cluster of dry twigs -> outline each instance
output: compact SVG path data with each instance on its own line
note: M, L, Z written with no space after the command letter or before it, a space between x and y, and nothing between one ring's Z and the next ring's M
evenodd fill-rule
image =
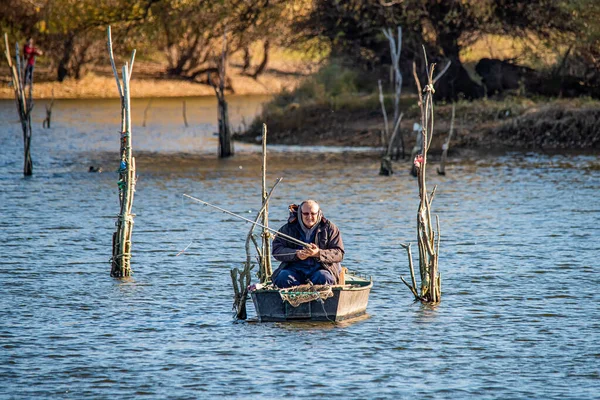
M435 64L431 64L427 69L427 83L423 90L416 72L416 66L413 62L413 71L419 94L419 104L421 111L422 133L422 153L417 155L413 161L416 168L418 181L420 202L417 214L417 234L419 254L419 264L421 284L419 291L417 288L410 245L401 245L407 250L412 284L407 283L402 277L402 280L411 291L416 299L426 302L437 303L441 298L441 277L438 267L438 260L440 241L440 229L439 220L436 215L437 235L434 231L431 216L431 206L437 186L432 191L430 195L427 191L426 177L427 153L431 144L433 133L434 118L433 103L434 85L448 68L446 67L434 80L433 75Z
M267 194L266 188L266 148L267 126L263 123L262 138L262 152L263 156L262 169L262 206L255 218L254 222L251 226L246 239L246 261L242 265L242 269L234 268L230 271L234 290L234 301L233 308L237 319L247 319L246 302L248 295L248 289L251 279L251 271L254 267L251 256L250 243L252 241L256 250L259 267L258 277L261 284L265 284L272 274L271 259L270 236L268 229L268 206L270 198L275 188L282 180L282 178L278 178ZM261 218L263 228L261 237L262 239L260 246L252 232Z

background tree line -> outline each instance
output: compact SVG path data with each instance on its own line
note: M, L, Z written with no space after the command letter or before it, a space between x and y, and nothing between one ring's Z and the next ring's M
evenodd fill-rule
M413 59L420 66L424 64L421 48L423 44L433 61L452 61L451 67L440 83L441 96L451 98L461 94L468 98L481 97L484 88L473 80L461 61L461 51L485 35L518 39L526 45L522 52L530 59L554 54L556 61L548 73L563 80L567 76L587 87L598 87L600 79L600 4L594 0L404 0L103 0L14 0L0 4L0 27L16 38L34 37L40 47L45 50L45 60L56 72L56 80L61 81L68 77L81 78L87 66L97 63L104 57L105 28L109 23L115 27L115 45L129 51L134 46L144 54L161 53L165 62L165 74L200 81L216 67L225 32L229 54L239 53L242 57L244 73L256 77L266 68L270 48L275 46L320 52L363 71L375 71L390 63L389 44L380 28L401 26L403 30L401 70L410 77ZM262 61L256 66L250 66L251 52L257 45L262 46Z
M403 26L403 39L401 69L404 76L411 76L411 67L413 60L420 66L424 65L421 44L425 47L432 60L438 62L446 60L451 61L451 66L440 82L440 96L444 98L454 98L460 94L468 98L476 98L484 95L483 88L472 79L463 66L460 55L461 51L486 35L491 35L518 40L524 45L522 52L523 57L532 60L555 56L556 60L551 71L546 71L550 78L555 77L562 85L565 76L572 77L572 82L588 87L598 88L600 80L600 3L594 0L529 0L382 0L378 1L360 0L316 0L310 14L295 25L294 30L299 42L310 38L318 38L326 42L331 50L331 55L368 69L390 63L389 45L381 31L382 27ZM543 86L549 81L529 73L533 85Z
M227 32L228 54L243 52L247 63L244 68L250 76L257 76L266 65L266 56L254 70L250 70L250 45L260 41L267 55L271 44L282 45L280 28L285 27L285 15L296 7L295 2L259 0L15 0L0 4L0 28L21 41L30 36L34 37L38 46L44 50L44 58L56 72L56 80L61 81L68 77L78 79L82 77L86 67L100 62L104 63L106 26L113 25L115 34L114 43L116 51L127 50L136 47L141 55L161 52L167 64L164 72L169 75L195 79L216 68L216 63L222 51L223 35Z

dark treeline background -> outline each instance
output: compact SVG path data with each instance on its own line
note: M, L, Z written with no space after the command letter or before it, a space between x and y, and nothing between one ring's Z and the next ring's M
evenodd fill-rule
M89 67L105 62L106 25L112 24L116 50L137 48L141 56L160 53L165 65L164 75L204 82L207 72L216 68L222 48L223 34L227 34L228 54L239 53L244 61L244 73L257 77L268 63L269 50L274 46L327 55L363 71L383 71L390 62L389 44L381 28L401 26L403 34L401 68L405 76L411 76L413 59L421 68L424 64L421 45L425 46L431 62L453 62L440 85L440 96L451 99L461 95L467 98L482 97L486 91L502 90L502 84L489 72L507 68L523 60L496 60L478 65L484 86L473 80L461 61L461 50L487 35L520 40L529 59L555 54L556 62L541 75L529 68L519 68L515 73L540 93L555 87L562 92L572 90L574 95L594 94L600 83L600 2L593 0L470 0L317 0L311 1L289 0L14 0L0 3L0 28L21 42L31 35L44 51L44 60L55 73L56 80L61 81L68 77L80 79ZM263 60L255 66L250 66L251 52L259 45Z

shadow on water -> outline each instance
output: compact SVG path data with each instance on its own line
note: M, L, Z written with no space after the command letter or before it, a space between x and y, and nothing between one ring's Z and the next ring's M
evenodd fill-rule
M347 328L355 324L368 320L370 317L369 313L356 318L336 322L334 321L303 321L301 320L282 323L276 322L262 323L256 318L252 318L246 321L247 323L264 325L279 329L291 331L303 331L324 330Z

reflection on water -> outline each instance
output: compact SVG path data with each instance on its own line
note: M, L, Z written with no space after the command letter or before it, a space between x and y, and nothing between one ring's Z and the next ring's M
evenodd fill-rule
M182 198L183 192L249 217L254 216L260 204L260 157L257 146L236 144L237 156L227 160L216 159L215 104L187 101L189 129L179 120L180 102L153 102L146 129L139 120L146 103L134 111L134 146L139 176L134 206L133 278L123 281L110 279L108 261L117 205L118 101L56 102L52 130L35 129L33 140L34 177L22 178L22 142L12 102L0 102L0 258L0 397L31 398L127 398L145 394L153 398L262 398L266 397L379 398L595 398L600 389L599 358L600 310L597 222L599 213L600 163L595 156L522 154L453 158L444 178L431 173L428 185L439 185L432 208L441 220L442 303L434 308L415 303L398 277L409 275L406 254L399 243L416 242L417 183L399 166L394 177L377 177L379 160L371 154L341 149L325 153L313 148L300 153L290 147L273 147L269 157L268 182L283 177L272 198L271 226L284 224L288 204L310 197L321 201L325 214L342 229L347 252L345 265L375 278L367 316L360 320L336 324L233 323L231 317L232 291L229 270L244 261L247 224ZM239 101L247 120L261 108L257 100ZM105 173L87 173L89 165L103 166ZM33 123L41 126L42 115L36 115ZM250 318L255 318L253 307L248 303Z

